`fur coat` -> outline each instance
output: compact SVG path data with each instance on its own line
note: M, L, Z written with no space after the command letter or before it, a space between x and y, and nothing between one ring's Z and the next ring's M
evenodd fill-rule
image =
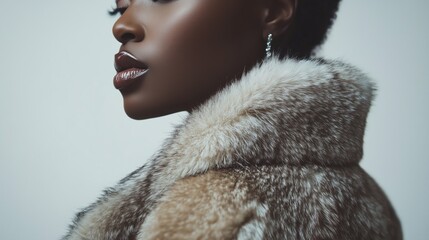
M358 69L342 61L317 58L301 60L271 58L259 64L213 96L179 123L159 150L147 163L124 178L114 187L106 189L98 200L77 214L64 240L144 240L167 239L288 239L364 239L391 240L402 239L400 223L388 199L378 185L359 165L363 152L363 140L367 115L376 90L376 84Z

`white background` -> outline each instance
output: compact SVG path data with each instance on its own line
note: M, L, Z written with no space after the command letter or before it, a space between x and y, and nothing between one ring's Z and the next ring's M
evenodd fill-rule
M93 202L103 189L114 184L121 178L145 162L159 147L163 139L167 137L173 126L186 116L184 112L150 120L137 121L127 118L122 107L122 96L112 87L113 57L119 46L111 34L111 26L115 20L105 14L113 5L114 1L90 0L59 1L47 0L23 0L19 1L2 1L0 19L0 203L0 239L10 240L21 239L43 240L60 238L77 210ZM429 147L429 78L429 26L429 1L369 0L344 0L329 38L321 52L323 56L346 60L362 69L377 81L379 89L368 118L362 165L382 186L391 200L402 222L405 239L422 240L429 237L429 204L428 172L429 168L427 151Z

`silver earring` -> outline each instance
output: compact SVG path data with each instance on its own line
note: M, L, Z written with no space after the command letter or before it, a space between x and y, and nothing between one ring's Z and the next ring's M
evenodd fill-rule
M265 51L266 51L265 59L267 59L271 57L272 56L271 47L272 39L272 35L270 32L268 35L267 43Z

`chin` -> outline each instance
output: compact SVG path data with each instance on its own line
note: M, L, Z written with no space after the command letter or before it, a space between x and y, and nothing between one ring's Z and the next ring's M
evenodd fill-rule
M124 103L123 105L126 115L132 119L137 120L143 120L149 118L151 118L154 114L145 106L139 106L142 104L138 104L130 102L125 99L124 98Z
M125 101L124 106L124 108L126 115L132 119L137 120L143 120L153 118L160 117L171 114L181 111L180 109L171 108L159 106L139 106L141 105L127 104Z
M154 104L147 103L147 99L142 99L138 96L140 95L132 94L126 94L122 93L123 95L123 107L126 114L126 115L132 119L137 120L142 120L150 118L155 117L158 115L156 112L157 109L156 106L151 106Z
M125 110L126 115L130 118L136 120L143 120L148 118L150 117L145 117L145 116L134 112L128 111Z
M130 107L124 106L124 109L127 116L132 119L137 120L143 120L157 117L162 116L162 114L156 113L144 108L137 109Z

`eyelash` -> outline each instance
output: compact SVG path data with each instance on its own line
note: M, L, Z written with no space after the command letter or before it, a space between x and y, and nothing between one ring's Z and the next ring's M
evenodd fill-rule
M108 14L112 16L114 16L118 14L123 15L127 8L128 7L114 7L116 8L112 8L112 10L108 11ZM150 0L153 2L165 2L169 0L167 0Z
M128 8L124 7L120 7L122 8L115 7L117 8L112 8L112 10L108 11L108 14L112 16L114 16L118 14L122 15L125 11Z

